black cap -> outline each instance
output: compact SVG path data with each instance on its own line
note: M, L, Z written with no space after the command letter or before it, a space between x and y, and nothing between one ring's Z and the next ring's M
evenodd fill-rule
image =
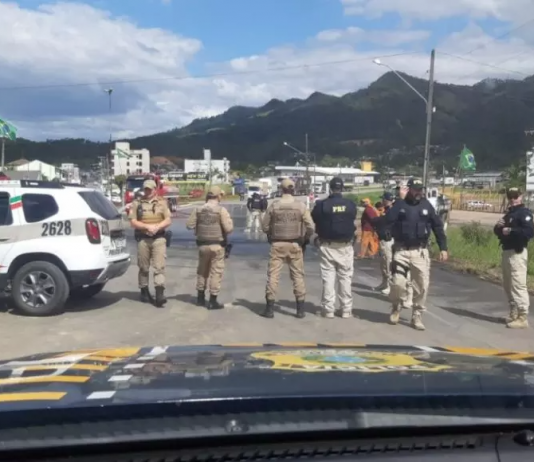
M389 192L385 192L382 196L382 199L388 201L392 201L394 199L394 195L393 194Z
M422 181L418 179L410 178L407 183L407 185L409 188L418 189L423 189L424 187L424 185Z
M515 199L519 198L522 194L522 193L520 189L516 187L511 187L513 188L509 188L506 193L508 199Z
M329 185L331 190L336 190L343 189L344 184L342 179L338 177L335 177L331 179Z

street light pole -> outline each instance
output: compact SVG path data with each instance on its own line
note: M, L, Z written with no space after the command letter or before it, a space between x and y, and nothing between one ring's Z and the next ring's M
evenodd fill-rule
M386 67L391 71L411 89L416 94L426 103L426 122L425 145L423 171L423 183L426 189L428 185L429 167L430 147L432 123L432 115L436 108L433 106L434 84L435 52L434 48L431 52L429 79L428 99L423 95L400 74L388 65L383 63L378 59L372 60L375 64Z
M106 173L107 187L110 197L111 197L113 191L112 186L111 178L112 178L111 170L112 158L112 152L113 148L112 143L112 131L111 122L112 100L112 95L114 89L110 88L103 91L108 94L108 116L110 120L109 123L109 152L106 156Z
M434 83L435 52L435 50L431 50L431 58L429 74L429 84L427 105L426 110L427 114L426 125L425 148L424 154L423 181L424 186L428 191L428 186L430 162L429 160L430 154L430 148L432 124L433 105Z

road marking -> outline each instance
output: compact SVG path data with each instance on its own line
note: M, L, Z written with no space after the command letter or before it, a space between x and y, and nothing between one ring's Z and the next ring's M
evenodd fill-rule
M101 399L109 399L113 397L115 395L116 391L97 391L99 392L94 392L87 396L86 400Z
M108 381L113 382L122 382L127 381L132 378L132 375L118 375L110 377Z
M139 363L136 363L132 364L128 364L124 366L124 369L139 369L145 366L145 364Z
M39 400L59 400L64 397L68 393L64 392L34 392L30 393L4 393L0 394L0 402L28 401Z
M417 348L423 351L430 352L439 352L442 351L431 347L425 346L414 346Z

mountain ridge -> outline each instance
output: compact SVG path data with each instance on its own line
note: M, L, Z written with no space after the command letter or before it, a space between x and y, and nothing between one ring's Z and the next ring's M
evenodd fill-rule
M194 120L186 126L129 140L133 148L148 148L153 156L189 158L201 158L203 148L211 148L214 158L227 157L234 164L258 164L294 161L293 152L283 145L284 140L303 150L304 133L309 134L310 148L319 157L327 155L357 160L363 157L374 159L378 165L399 166L407 164L421 166L421 146L424 142L426 119L424 101L392 72L388 72L366 87L340 96L331 95L316 91L304 99L291 98L284 101L275 98L260 107L234 106L218 115ZM486 79L471 86L436 82L435 91L432 142L433 147L432 158L435 166L444 164L452 168L464 143L473 151L481 168L500 168L523 158L531 143L524 131L534 128L534 76L519 80ZM47 163L72 162L85 166L109 152L109 144L77 139L55 140L44 142L34 142L22 139L7 146L7 160L23 157L39 159ZM426 95L428 84L427 80L400 73L421 95Z

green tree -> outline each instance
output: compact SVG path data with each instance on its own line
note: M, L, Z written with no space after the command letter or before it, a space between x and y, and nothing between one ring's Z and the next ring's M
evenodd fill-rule
M121 196L123 195L123 190L126 183L126 176L124 175L116 175L114 179L114 183L116 184L119 189Z
M516 187L521 189L525 189L526 179L526 163L521 161L513 164L505 170L505 184L506 188Z

